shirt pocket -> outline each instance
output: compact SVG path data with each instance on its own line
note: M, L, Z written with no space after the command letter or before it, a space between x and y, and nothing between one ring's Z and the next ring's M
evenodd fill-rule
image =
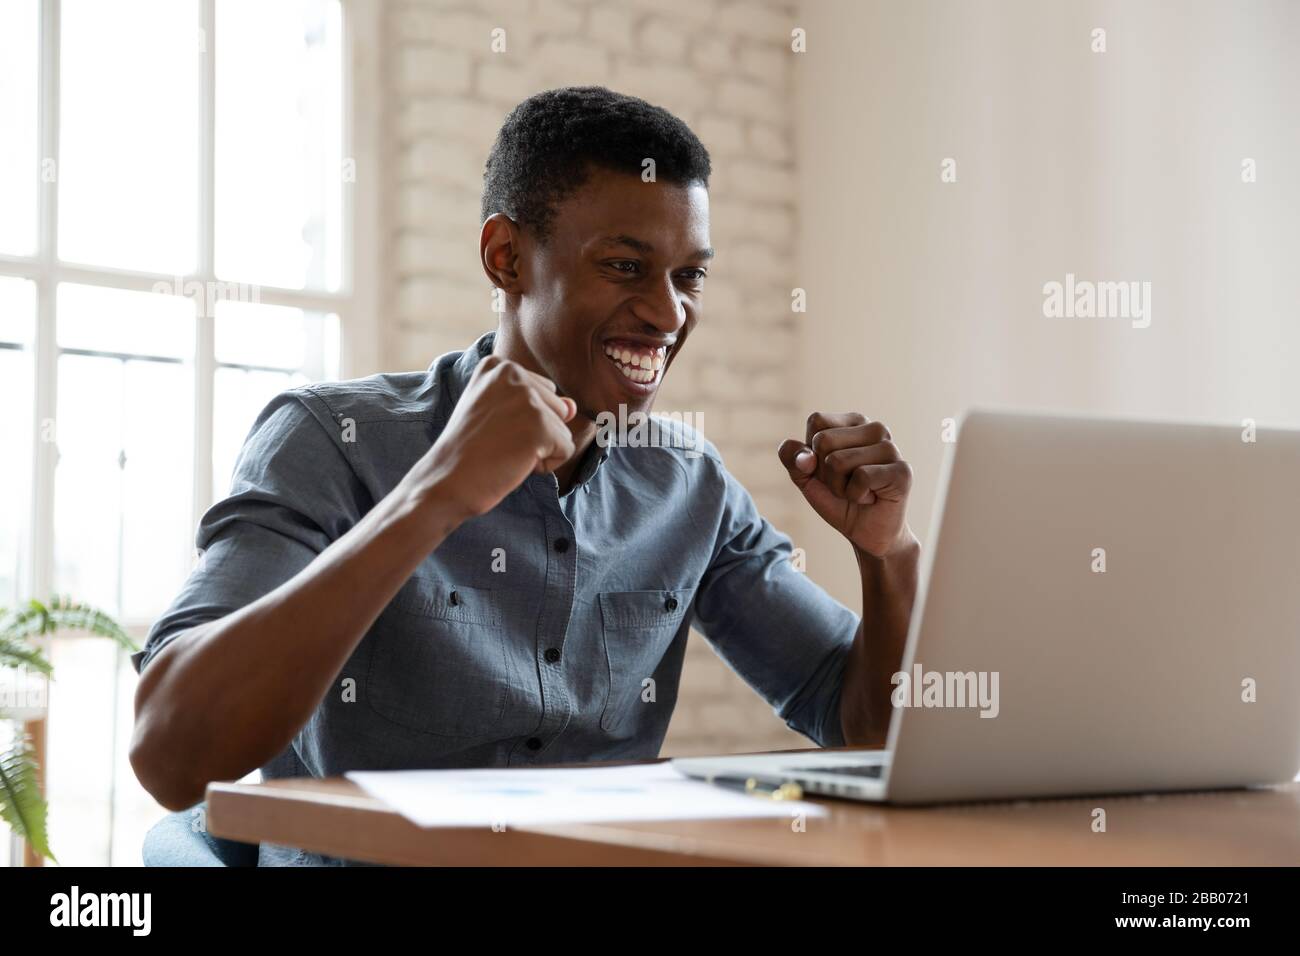
M693 587L668 590L643 590L598 593L598 599L602 621L602 634L608 669L608 693L599 724L603 730L612 731L626 723L641 702L644 680L652 677L687 614L694 592Z
M471 738L506 735L505 714L510 678L502 617L490 589L426 582L417 588L403 588L381 616L368 670L367 699L377 714L404 728L442 737Z

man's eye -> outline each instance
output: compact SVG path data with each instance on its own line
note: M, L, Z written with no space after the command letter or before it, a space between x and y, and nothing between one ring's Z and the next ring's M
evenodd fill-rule
M679 278L692 282L702 281L707 276L707 272L701 269L689 269L679 273Z
M639 269L639 264L634 260L615 260L607 263L617 271L623 272L627 274L633 274Z

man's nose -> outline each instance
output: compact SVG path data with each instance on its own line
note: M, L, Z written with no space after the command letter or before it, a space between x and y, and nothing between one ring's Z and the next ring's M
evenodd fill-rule
M680 295L671 278L667 276L663 281L656 283L653 288L645 289L633 303L633 313L638 320L652 327L658 332L676 334L685 323L685 309Z

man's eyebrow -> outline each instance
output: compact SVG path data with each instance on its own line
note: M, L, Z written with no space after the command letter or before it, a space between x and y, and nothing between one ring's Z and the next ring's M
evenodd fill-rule
M649 255L654 252L653 244L629 235L618 235L616 236L608 236L601 240L601 244L606 246L615 245L621 245L629 247L643 254Z
M621 245L626 246L646 255L652 255L655 247L647 241L628 235L606 236L601 242L602 246ZM709 247L694 251L690 258L707 260L714 258L715 252L713 248Z

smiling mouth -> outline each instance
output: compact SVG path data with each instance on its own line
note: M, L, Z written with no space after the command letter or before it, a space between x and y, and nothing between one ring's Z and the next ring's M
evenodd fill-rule
M642 385L656 385L661 377L667 354L666 347L653 347L626 341L611 340L604 343L604 354L627 379Z

